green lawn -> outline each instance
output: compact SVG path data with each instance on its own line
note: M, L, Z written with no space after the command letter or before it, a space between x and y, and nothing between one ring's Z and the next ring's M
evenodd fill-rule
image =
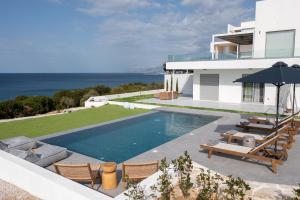
M128 97L124 98L114 99L111 101L126 102L136 102L140 100L154 98L154 95L143 95L139 96Z
M123 107L114 105L107 105L102 107L83 110L71 113L53 116L30 119L18 121L8 122L4 122L0 123L0 139L8 138L20 135L24 135L30 137L35 137L68 130L81 127L100 123L120 118L148 112L147 110L141 109L133 109L135 110L124 109Z

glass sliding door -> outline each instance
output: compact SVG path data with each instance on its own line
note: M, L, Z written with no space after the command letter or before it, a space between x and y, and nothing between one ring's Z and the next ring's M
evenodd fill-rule
M288 30L286 31L267 32L266 35L266 40L265 57L271 58L278 57L292 57L294 56L295 36L295 30Z
M252 102L263 103L264 99L264 84L256 83L243 83L242 101L245 102ZM245 75L244 75L242 76L247 76Z

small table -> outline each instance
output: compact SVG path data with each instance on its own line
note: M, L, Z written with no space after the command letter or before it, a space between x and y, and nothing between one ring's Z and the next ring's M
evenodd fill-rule
M115 162L109 162L101 164L101 169L103 170L102 175L102 188L106 190L115 189L117 186L117 175L116 171L117 165Z

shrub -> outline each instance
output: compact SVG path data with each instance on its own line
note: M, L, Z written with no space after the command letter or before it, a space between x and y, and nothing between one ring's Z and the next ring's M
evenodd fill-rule
M197 177L197 184L200 190L197 197L197 200L201 200L218 199L218 193L220 184L223 180L221 176L217 174L211 174L211 171L209 170L200 169L200 173Z
M250 190L251 188L245 181L238 177L239 178L234 178L231 176L228 177L230 178L226 180L225 183L227 187L227 188L223 190L223 194L226 200L243 200L246 194L246 191Z
M26 116L40 114L46 113L51 111L55 108L53 100L51 98L44 96L37 96L33 97L28 97L23 100L22 103L24 106L26 114L25 112L25 114Z
M96 85L96 87L94 87L94 91L95 89L99 95L103 95L108 94L111 92L111 88L104 85Z
M80 101L80 106L84 106L85 101L92 96L99 96L99 94L95 89L91 89L85 94L84 94Z
M14 99L17 101L22 101L28 98L28 96L18 96Z
M170 164L166 161L166 158L165 158L161 160L160 168L161 174L157 180L157 184L150 187L154 191L158 191L161 195L161 199L164 200L169 200L171 196L171 191L172 193L173 187L171 181L172 177L168 172Z
M179 187L181 190L184 197L188 197L190 195L189 193L189 189L191 189L193 185L193 184L191 181L190 175L192 171L193 168L192 161L187 151L185 151L183 156L181 156L178 158L172 161L172 163L174 166L174 170L177 174L179 179L178 181Z
M300 183L298 187L299 188L295 188L294 191L296 197L293 199L298 200L300 200Z
M23 117L24 115L24 111L25 109L22 103L18 101L10 100L6 101L0 102L0 118L3 119L8 119L18 117Z
M139 185L135 182L131 182L128 177L128 176L125 177L127 185L126 189L129 189L123 194L128 197L129 200L145 200L147 199L144 193L144 188Z

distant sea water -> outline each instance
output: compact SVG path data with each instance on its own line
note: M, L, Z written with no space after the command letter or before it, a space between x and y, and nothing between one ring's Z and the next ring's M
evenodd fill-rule
M39 74L35 73L26 73L24 74L18 73L14 74L0 74L0 100L12 99L19 95L35 96L37 95L50 96L54 93L59 90L68 89L77 89L96 86L98 84L102 84L110 87L114 87L118 86L122 84L138 82L147 83L156 82L158 83L163 82L163 75L152 75L133 73L57 73L59 74L43 73Z

